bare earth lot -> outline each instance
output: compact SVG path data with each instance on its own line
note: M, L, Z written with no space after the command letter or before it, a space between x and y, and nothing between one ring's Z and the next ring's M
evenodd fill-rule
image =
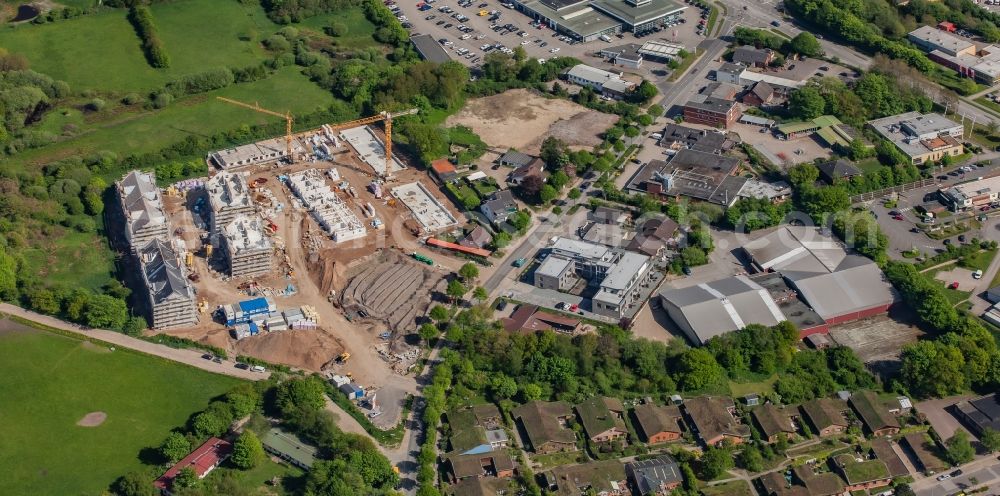
M460 112L448 118L446 122L448 126L460 125L469 127L489 145L502 150L514 148L525 153L538 154L542 141L549 136L558 137L572 147L593 147L601 142L599 135L619 120L617 116L598 112L562 99L547 99L529 90L517 89L496 95L470 100Z
M866 365L875 373L885 377L899 369L900 363L900 351L903 346L915 342L926 333L894 313L889 316L882 315L837 326L831 328L830 335L837 343L851 348Z

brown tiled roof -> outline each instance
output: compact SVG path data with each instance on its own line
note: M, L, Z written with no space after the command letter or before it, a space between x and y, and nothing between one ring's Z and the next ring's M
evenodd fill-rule
M909 474L905 464L896 453L889 441L884 438L876 438L871 443L871 448L874 453L876 458L884 462L889 471L890 476L897 477Z
M480 476L483 471L483 460L491 459L493 465L497 471L510 470L514 468L514 463L509 454L504 451L494 451L488 453L480 454L452 455L448 457L454 476L458 479Z
M810 422L817 428L822 430L831 426L840 426L847 427L848 423L843 414L848 408L846 403L841 400L829 398L819 398L803 403L801 406L803 412Z
M651 436L663 432L680 432L679 420L681 416L678 406L661 406L646 403L648 404L637 405L634 409L634 414L637 420L637 425L647 439Z
M722 435L737 437L750 437L750 428L737 422L729 410L734 407L732 399L725 397L702 396L688 400L684 404L684 408L697 429L701 438L706 441Z
M844 490L845 486L843 481L837 473L827 472L820 474L813 473L810 469L805 466L800 466L793 469L794 476L804 484L808 494L811 496L821 496L840 495Z
M572 408L567 402L553 402L533 401L516 408L512 412L513 416L520 419L531 444L536 448L550 441L573 444L576 440L574 432L570 429L562 427L558 418L573 416Z
M760 427L765 436L769 438L780 433L785 433L794 434L795 432L788 413L796 411L789 406L789 410L783 410L771 404L764 404L753 409L752 415Z
M588 436L592 437L596 436L613 428L617 428L623 431L627 430L626 429L624 422L615 412L622 412L622 407L621 402L615 398L593 397L575 406L575 408L578 414Z
M888 427L899 428L899 424L896 418L888 412L888 408L879 399L875 393L871 391L861 391L852 395L850 402L852 406L857 412L859 416L869 430L874 431Z

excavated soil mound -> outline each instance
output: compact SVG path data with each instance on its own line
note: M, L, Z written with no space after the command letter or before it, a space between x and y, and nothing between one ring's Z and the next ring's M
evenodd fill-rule
M102 411L98 411L94 412L91 412L87 414L75 424L82 427L95 427L99 426L104 423L107 417L106 413Z
M265 333L255 336L242 339L236 342L235 347L238 353L266 360L275 363L287 364L293 367L314 371L320 371L325 364L333 357L337 356L345 350L343 344L327 330L323 329L316 330L293 330Z

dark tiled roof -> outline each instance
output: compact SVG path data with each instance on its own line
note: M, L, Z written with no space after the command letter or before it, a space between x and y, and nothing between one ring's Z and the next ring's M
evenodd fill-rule
M572 406L564 402L553 402L533 401L512 410L513 417L521 420L532 446L536 448L550 441L555 442L573 444L576 440L574 432L562 426L559 419L573 416Z
M847 427L848 423L842 412L848 409L844 401L828 398L819 398L802 403L802 409L807 418L816 428L821 430L835 425L840 426Z
M771 404L764 404L753 409L752 414L765 436L769 438L782 433L791 434L795 433L788 413L795 411L791 406L788 410L781 409Z
M749 437L750 433L749 427L738 423L730 412L734 405L732 399L725 397L717 397L703 396L687 400L683 405L685 410L695 425L701 438L706 441L722 435L737 437Z
M612 398L598 397L593 397L575 406L575 408L587 434L592 437L614 428L624 431L626 430L624 422L612 409L616 409L620 413L622 410L621 403L617 400Z
M634 414L637 420L638 426L647 439L651 436L663 432L680 432L679 420L681 416L678 406L661 406L646 403L646 404L637 405L634 409Z
M884 463L889 471L889 475L893 477L908 475L908 471L904 463L896 453L887 439L883 438L876 438L871 443L871 448L876 458Z
M657 458L626 463L625 468L627 476L636 487L642 495L655 493L661 487L681 483L683 479L677 462L670 455L664 455Z
M888 427L899 428L898 420L888 412L888 408L880 401L875 393L870 391L861 391L852 395L850 402L852 406L857 412L860 418L869 430L874 431Z

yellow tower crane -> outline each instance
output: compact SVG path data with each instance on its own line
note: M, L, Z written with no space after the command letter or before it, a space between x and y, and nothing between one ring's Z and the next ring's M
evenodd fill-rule
M385 175L389 174L392 158L392 120L398 117L415 114L420 110L416 108L406 110L392 113L384 111L376 115L354 120L336 124L331 124L330 127L335 131L362 126L382 121L385 123Z
M232 104L253 110L262 113L283 118L286 123L286 130L285 137L287 158L291 161L295 160L292 150L292 132L293 118L290 112L281 113L262 108L257 102L250 104L224 97L218 96L217 99Z

